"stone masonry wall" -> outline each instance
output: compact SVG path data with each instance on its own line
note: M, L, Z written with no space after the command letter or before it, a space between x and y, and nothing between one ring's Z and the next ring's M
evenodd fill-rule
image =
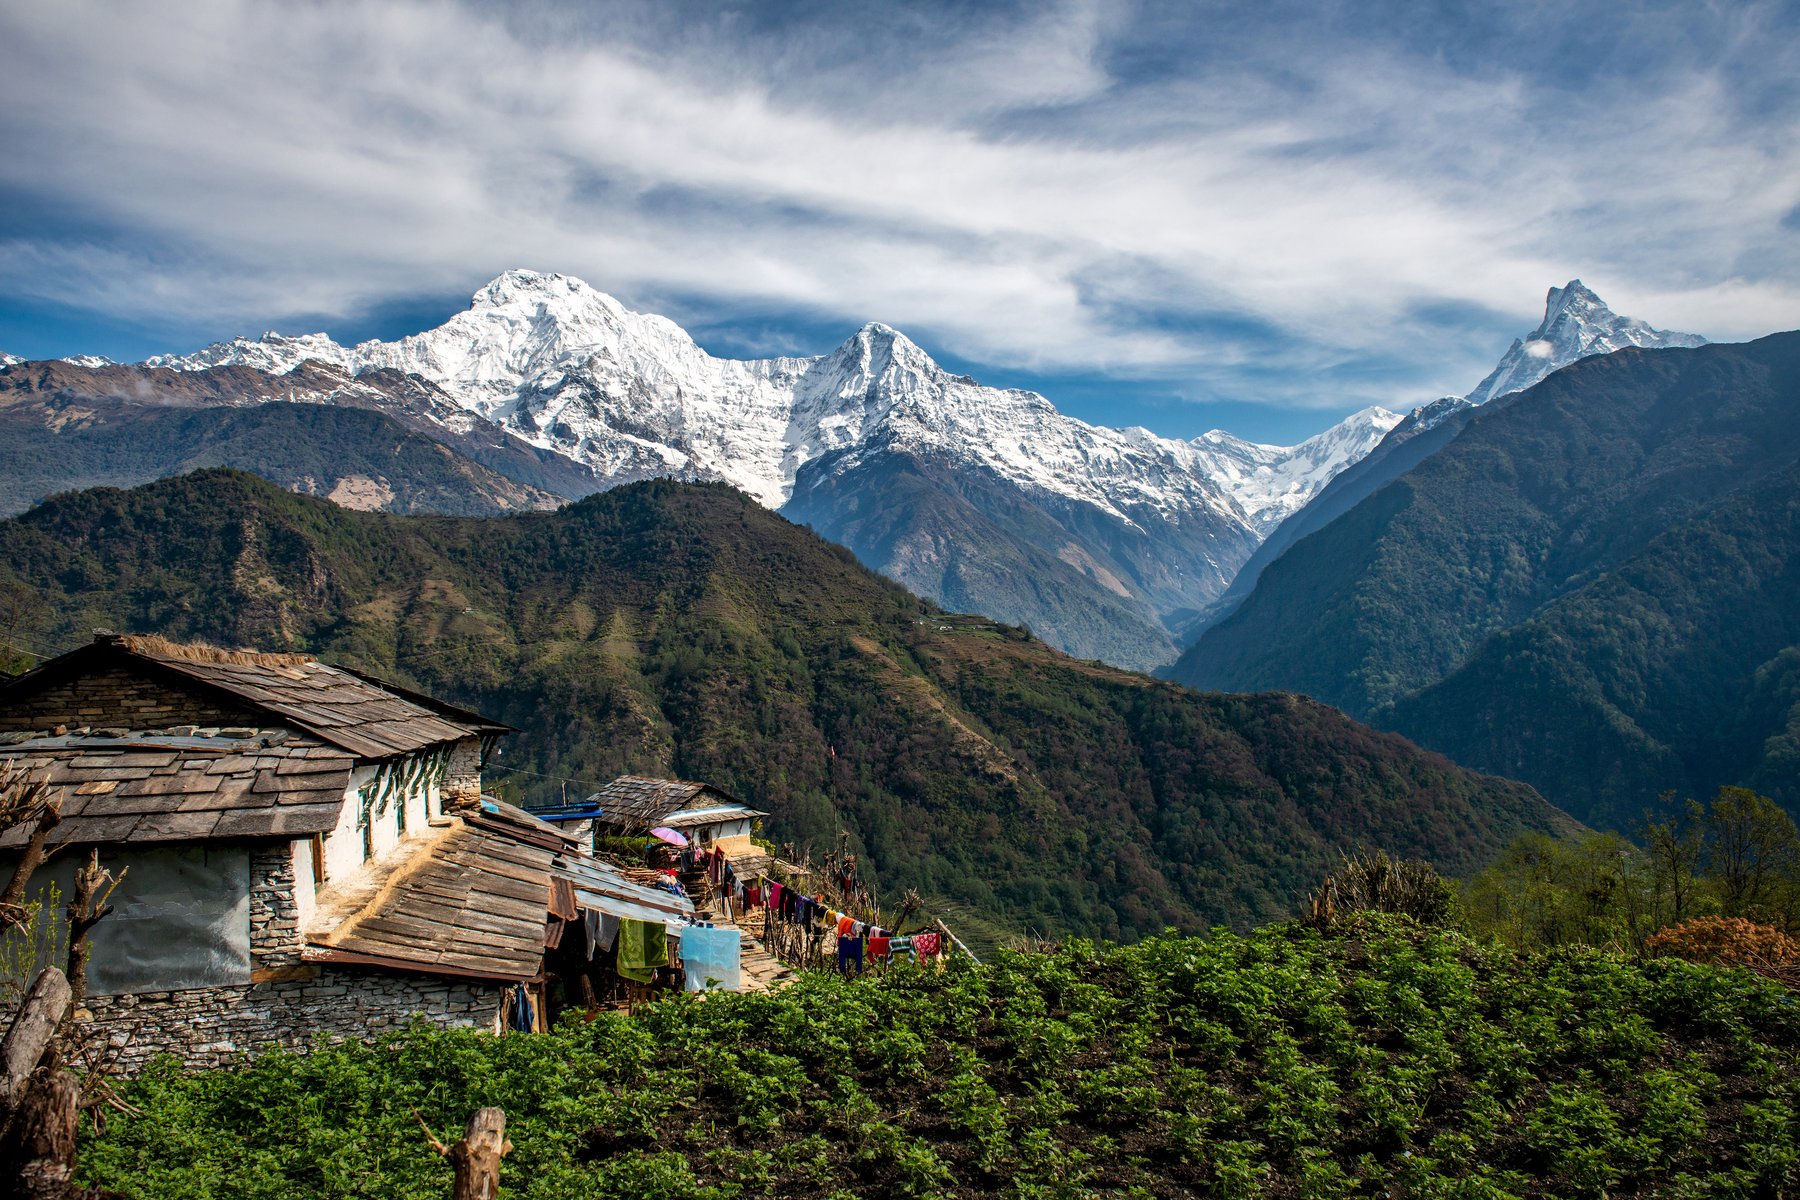
M295 894L294 857L290 844L282 842L253 848L250 853L249 917L253 981L261 974L300 964L303 939Z
M133 1073L158 1054L169 1052L195 1068L221 1065L239 1054L272 1044L302 1049L321 1036L332 1042L370 1038L420 1019L441 1027L491 1027L500 1005L504 984L301 962L303 939L295 897L294 856L289 842L254 844L250 849L249 913L252 971L249 985L94 997L86 1001L93 1028L117 1054L119 1067Z
M503 987L496 983L394 974L372 970L310 965L293 968L293 977L236 987L89 998L92 1029L110 1045L120 1069L132 1074L161 1052L173 1054L193 1069L223 1065L240 1055L273 1044L303 1049L322 1035L329 1042L371 1038L421 1019L439 1027L491 1027L499 1009Z
M16 699L0 716L0 731L48 729L60 724L70 727L116 727L134 730L161 729L179 725L216 726L263 726L269 719L246 708L221 704L201 695L119 670L110 669L52 683L29 695Z
M469 737L456 742L450 750L442 791L442 808L445 813L454 812L461 808L479 807L481 792L481 776L479 738Z

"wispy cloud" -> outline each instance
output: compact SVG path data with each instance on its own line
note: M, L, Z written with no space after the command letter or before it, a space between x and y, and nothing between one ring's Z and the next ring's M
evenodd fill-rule
M1142 378L1196 398L1345 407L1467 389L1549 286L1578 274L1620 308L1662 325L1729 338L1800 325L1800 250L1791 215L1800 199L1800 40L1784 5L1650 12L1498 5L1474 28L1356 5L1162 10L1079 3L1014 11L910 6L513 8L504 12L440 3L197 3L140 8L69 0L0 11L0 189L0 288L164 328L258 328L465 289L514 264L572 272L634 304L702 323L733 311L819 322L882 319L961 359L1007 369Z

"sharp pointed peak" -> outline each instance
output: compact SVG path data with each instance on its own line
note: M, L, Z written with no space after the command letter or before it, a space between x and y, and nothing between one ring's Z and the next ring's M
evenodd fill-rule
M910 338L898 329L879 321L869 321L862 325L855 336L860 339L916 345Z
M936 366L935 362L925 350L900 330L879 321L865 322L839 349L861 354L886 354L891 358L921 365Z
M1578 308L1587 311L1611 313L1603 299L1576 277L1561 287L1552 287L1547 290L1545 321L1553 319L1558 313Z

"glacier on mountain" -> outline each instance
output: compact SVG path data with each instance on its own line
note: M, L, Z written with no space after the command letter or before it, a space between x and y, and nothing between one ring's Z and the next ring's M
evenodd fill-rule
M1036 392L990 388L944 370L902 333L872 322L829 353L818 357L735 360L712 357L672 320L631 310L574 277L514 269L479 289L468 308L437 328L392 341L342 346L323 334L234 339L191 354L153 357L145 365L188 370L235 364L283 374L310 358L359 373L384 368L422 376L469 410L585 465L607 483L657 475L726 480L774 509L789 500L799 468L816 457L874 442L946 453L972 461L1025 489L1087 504L1128 525L1146 508L1176 522L1191 513L1241 526L1255 538L1297 509L1338 471L1368 451L1399 418L1380 409L1367 409L1295 447L1263 446L1215 431L1190 442L1095 426L1062 414Z

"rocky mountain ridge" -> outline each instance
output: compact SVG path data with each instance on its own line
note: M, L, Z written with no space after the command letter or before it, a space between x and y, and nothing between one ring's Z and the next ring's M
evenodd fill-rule
M1624 349L1694 348L1708 343L1701 335L1659 330L1642 321L1614 313L1597 294L1576 279L1547 291L1544 318L1530 334L1515 340L1495 368L1465 396L1446 396L1414 408L1365 453L1322 482L1287 518L1273 526L1219 598L1187 630L1189 642L1233 613L1253 591L1265 569L1301 539L1319 531L1379 489L1434 454L1458 434L1476 409L1497 399L1518 394L1575 362Z
M986 387L943 369L903 333L873 321L833 350L816 358L716 359L666 317L637 313L574 277L514 269L477 291L469 308L437 328L391 342L369 341L345 348L323 334L232 339L187 355L152 356L144 365L186 370L238 364L281 375L308 361L328 363L355 374L387 368L428 380L469 411L504 424L616 481L647 472L724 480L777 509L790 498L798 467L815 458L866 441L880 428L921 447L958 449L1010 480L1113 512L1148 500L1174 511L1195 506L1263 525L1373 443L1399 416L1370 408L1295 447L1258 445L1217 430L1191 442L1159 437L1143 429L1110 430L1067 417L1037 392Z
M146 367L190 371L244 366L278 376L310 364L358 378L383 370L418 378L468 417L489 422L535 447L581 464L602 487L649 477L723 481L844 541L867 562L925 595L1033 627L1054 644L1079 655L1148 668L1175 656L1170 618L1193 612L1221 592L1262 536L1401 419L1371 408L1294 447L1260 446L1217 430L1192 441L1163 438L1141 428L1109 429L1070 418L1034 391L990 388L942 368L919 346L890 326L868 323L833 351L817 357L735 360L712 357L672 320L633 311L576 278L511 270L477 291L469 308L437 328L394 341L342 346L322 334L234 339L191 354L151 358ZM818 498L853 496L915 519L872 540ZM911 480L906 499L878 492L904 474ZM946 550L945 531L954 525L962 540ZM431 419L453 422L460 414L435 409Z

